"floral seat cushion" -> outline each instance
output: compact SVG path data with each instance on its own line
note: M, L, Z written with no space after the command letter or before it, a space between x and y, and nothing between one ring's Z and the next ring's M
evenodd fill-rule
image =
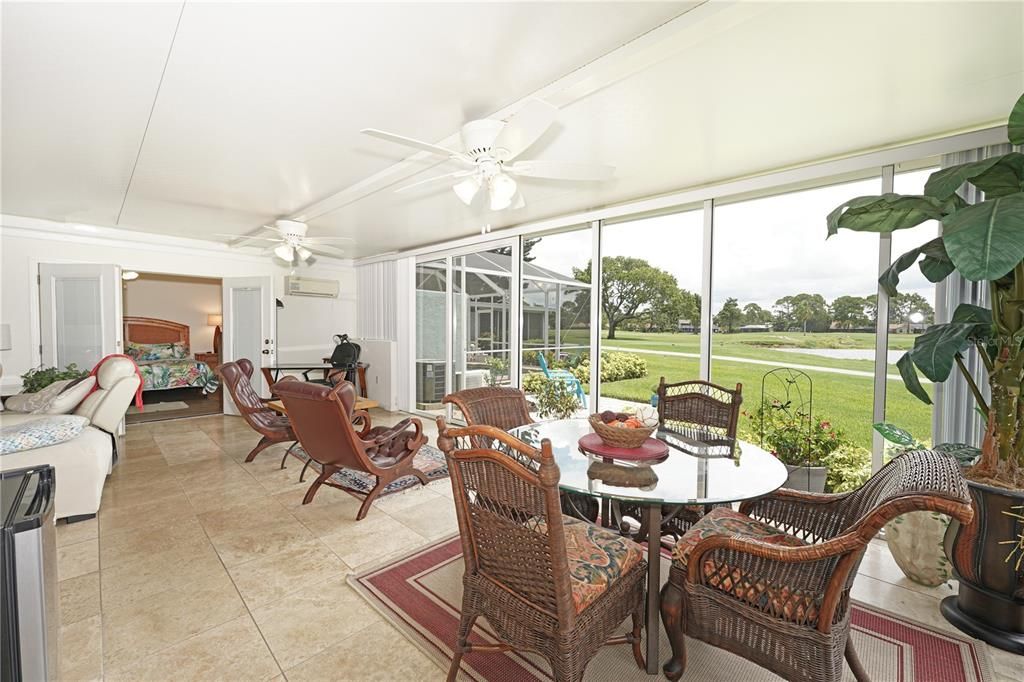
M803 624L811 624L816 622L821 600L820 595L782 585L770 583L763 577L747 573L742 569L718 562L706 555L702 571L708 586L725 592L760 610L782 619ZM698 521L677 543L673 551L673 562L676 567L686 570L689 558L695 546L703 539L714 536L728 536L748 538L771 544L790 547L806 546L806 541L726 507L714 509Z
M573 601L577 613L581 612L609 588L616 580L630 572L643 560L643 550L640 545L618 534L577 519L563 516L564 531Z

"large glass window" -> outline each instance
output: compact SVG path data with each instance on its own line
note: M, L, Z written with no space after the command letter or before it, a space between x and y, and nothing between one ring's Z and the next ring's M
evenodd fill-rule
M447 283L447 269L446 260L442 258L416 264L416 293L415 406L417 410L441 413L443 397L446 393L447 359L446 309Z
M916 265L901 273L897 298L890 299L889 314L888 361L886 399L886 419L909 431L921 442L930 444L932 440L932 406L925 404L909 393L904 387L895 363L907 350L911 349L917 336L935 322L936 285L928 281ZM929 221L913 228L897 231L892 234L892 260L938 236L938 221ZM897 173L894 178L894 191L899 194L921 194L928 177L936 168ZM929 394L933 393L932 384L921 375L922 385Z
M590 300L589 264L593 241L593 233L590 227L547 235L523 237L522 242L522 314L521 321L523 386L527 393L535 393L544 374L541 359L541 354L549 374L571 371L586 391L589 381L586 372L590 355Z
M603 225L602 231L602 309L600 409L618 411L627 404L649 403L661 376L671 382L699 378L700 323L702 268L703 210L697 209Z
M714 220L712 381L729 387L742 383L745 413L739 429L757 443L762 434L762 421L756 414L761 404L763 382L766 400L790 401L790 409L769 414L764 424L774 424L778 441L784 439L786 428L831 442L846 440L866 453L871 447L875 342L872 302L877 291L878 235L844 231L826 240L826 215L844 201L857 196L881 193L880 177L854 181L716 206ZM765 379L766 373L776 368L788 370ZM810 449L801 444L800 453Z
M454 375L453 390L494 386L511 385L510 361L511 343L510 335L512 312L511 268L512 258L507 249L497 249L457 256L452 259L453 301L455 323L453 341Z

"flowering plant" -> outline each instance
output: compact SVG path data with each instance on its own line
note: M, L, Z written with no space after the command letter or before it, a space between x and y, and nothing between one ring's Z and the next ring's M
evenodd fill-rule
M774 400L763 404L752 414L744 412L760 430L763 445L769 448L772 453L786 464L793 466L824 466L827 457L840 448L850 444L844 433L833 425L829 420L792 408L790 404Z

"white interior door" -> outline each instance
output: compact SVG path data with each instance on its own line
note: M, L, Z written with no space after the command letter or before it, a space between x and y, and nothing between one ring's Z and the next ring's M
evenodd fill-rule
M255 367L252 383L254 388L260 395L269 396L269 389L266 385L259 368L273 365L276 361L276 344L273 321L275 307L272 276L243 278L224 278L222 287L223 297L223 317L222 362L234 361L247 357ZM225 412L229 414L238 414L237 408L226 393Z
M106 355L122 352L121 270L115 265L75 264L56 264L40 263L39 268L40 306L40 361L43 366L62 367L74 363L81 369L90 369Z

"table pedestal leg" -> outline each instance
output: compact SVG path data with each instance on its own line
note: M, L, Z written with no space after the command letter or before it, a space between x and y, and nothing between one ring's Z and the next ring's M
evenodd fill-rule
M646 656L646 670L649 675L657 675L660 671L659 655L660 617L661 529L661 504L651 504L644 507L648 529L648 573L646 607L646 635L647 639Z

